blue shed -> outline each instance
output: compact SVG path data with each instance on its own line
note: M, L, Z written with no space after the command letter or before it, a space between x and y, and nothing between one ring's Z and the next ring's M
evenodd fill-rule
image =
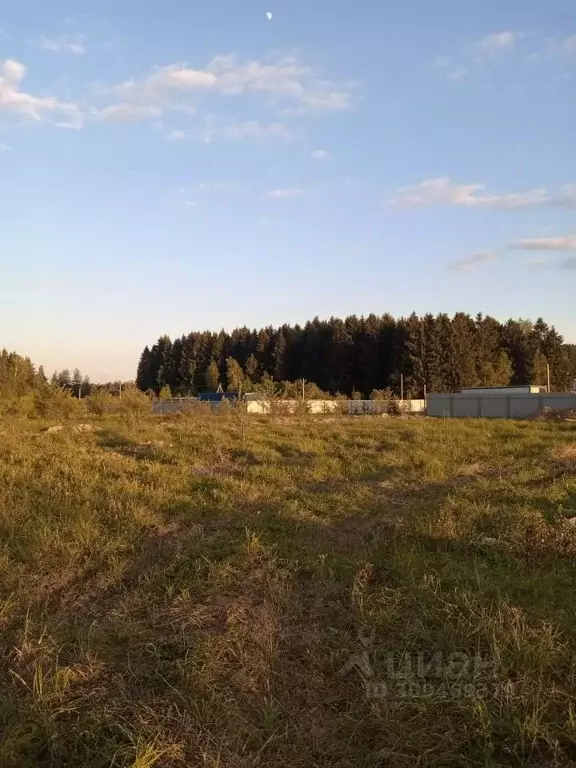
M237 393L217 392L205 392L199 394L199 401L208 402L220 402L223 400L237 400L238 398Z

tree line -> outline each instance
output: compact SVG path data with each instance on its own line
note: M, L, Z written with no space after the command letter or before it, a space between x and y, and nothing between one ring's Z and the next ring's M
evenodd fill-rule
M394 319L391 315L321 319L316 318L304 325L268 327L257 330L244 327L228 332L197 331L173 340L163 334L152 347L145 346L139 362L136 381L139 390L187 395L216 390L219 384L231 391L246 391L269 382L295 382L304 378L326 393L368 397L376 390L386 390L409 397L422 397L424 392L453 392L467 386L488 386L531 383L546 385L549 369L552 392L569 389L576 376L576 345L565 344L562 336L540 318L535 322L511 319L504 323L488 316L457 313L453 317L443 314Z
M14 398L20 398L33 393L47 386L64 390L74 397L82 399L96 392L106 392L116 395L135 386L134 382L112 382L93 384L87 375L83 375L77 367L71 373L69 369L64 369L59 372L54 372L49 381L42 365L36 368L30 358L2 349L0 353L0 396L5 399Z

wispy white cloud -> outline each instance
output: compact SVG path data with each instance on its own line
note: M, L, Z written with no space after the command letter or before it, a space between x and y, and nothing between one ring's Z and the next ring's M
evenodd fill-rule
M55 126L70 128L79 128L83 126L84 118L82 112L76 104L62 101L53 96L47 96L39 97L21 90L21 84L27 73L26 67L19 61L11 59L0 62L0 109L17 114L27 119L39 122L48 117Z
M513 31L502 31L487 35L478 41L473 46L473 52L477 57L485 59L492 59L497 57L514 49L518 41L522 37L521 33Z
M355 102L355 84L350 81L338 83L323 79L297 56L271 56L264 60L244 60L232 54L213 58L203 69L194 69L185 64L175 64L154 68L152 72L141 78L131 79L111 87L100 86L99 91L100 96L118 100L107 107L128 104L144 107L154 107L164 111L172 109L184 109L190 106L190 100L209 93L224 96L238 96L243 94L258 93L269 96L277 108L287 104L301 111L342 111L352 109Z
M470 272L475 270L482 265L488 262L494 261L496 258L496 254L489 252L480 252L463 259L455 261L448 265L448 268L453 271Z
M467 46L457 59L444 55L437 56L433 63L433 67L442 73L449 81L460 82L468 75L470 71L513 51L525 36L522 32L506 30L489 34Z
M168 132L165 136L171 141L179 142L188 140L193 141L201 141L205 143L211 143L217 140L228 140L232 141L251 140L257 143L261 143L270 140L290 141L293 137L292 132L286 124L281 122L273 122L269 123L253 120L224 122L213 115L205 115L203 119L196 127L189 129L175 129Z
M462 65L457 64L447 71L446 76L448 80L455 82L459 82L465 78L468 73L468 69Z
M508 248L516 250L541 251L569 251L576 250L576 235L569 235L565 236L536 238L523 239L511 244Z
M279 188L268 191L268 196L273 199L280 200L297 198L302 196L305 194L305 190L302 188Z
M236 140L251 139L258 142L262 142L268 139L274 139L289 140L291 137L291 133L287 126L282 122L264 123L254 120L249 121L238 121L223 127L220 131L219 135L226 139Z
M111 123L131 123L154 119L162 116L162 110L158 107L150 105L141 105L124 102L107 107L101 110L97 111L96 116L101 121Z
M434 68L443 72L447 79L454 82L458 82L464 79L468 73L468 69L460 63L454 61L450 58L446 56L438 56L433 63Z
M85 38L79 34L75 36L65 36L57 38L50 38L42 37L40 42L41 48L45 51L56 53L69 53L77 55L81 55L86 53L86 49L84 43Z
M327 150L321 149L317 149L310 152L311 157L316 160L325 160L330 159L331 155Z
M486 194L486 184L476 183L464 185L455 183L448 176L423 181L416 185L399 188L396 195L387 202L398 207L415 208L442 205L449 205L473 208L516 209L548 205L552 205L569 208L576 207L576 185L572 184L563 186L555 193L551 193L545 188L539 188L517 193L497 194Z
M224 181L220 182L199 182L187 187L183 187L178 190L178 202L189 208L194 208L198 207L200 201L205 200L215 195L223 195L227 193L237 193L240 189L240 183L233 181Z

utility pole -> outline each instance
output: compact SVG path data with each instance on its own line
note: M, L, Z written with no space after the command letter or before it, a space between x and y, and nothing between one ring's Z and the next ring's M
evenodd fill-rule
M550 394L550 367L548 363L547 364L547 393Z
M404 399L404 376L402 373L400 376L400 377L401 398L400 398L402 402Z
M305 384L306 382L304 378L301 380L302 386L302 400L304 403L305 399Z
M119 385L119 398L121 401L122 395L122 383L120 380Z

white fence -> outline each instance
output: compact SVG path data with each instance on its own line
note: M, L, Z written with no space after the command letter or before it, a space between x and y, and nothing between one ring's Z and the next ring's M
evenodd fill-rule
M351 415L372 415L392 412L396 410L402 413L424 413L426 409L426 400L387 401L383 400L348 400L344 401L328 400L306 400L306 413L315 414L327 414L339 411ZM286 413L294 413L303 405L302 401L292 400L278 400L273 402L264 400L248 400L247 405L247 412L251 414L269 414L280 410Z
M371 415L391 412L412 413L426 413L426 400L418 400L389 401L383 400L307 400L305 404L307 414L328 414L338 412L350 415ZM272 401L264 399L250 399L245 402L240 401L239 405L245 406L247 414L264 415L272 413L280 413L293 414L302 409L303 403L298 400L286 400L280 399ZM155 414L170 414L191 412L203 407L209 407L215 411L219 409L220 402L199 402L198 398L175 398L164 400L155 400L152 407ZM236 407L236 403L230 401L230 407Z

